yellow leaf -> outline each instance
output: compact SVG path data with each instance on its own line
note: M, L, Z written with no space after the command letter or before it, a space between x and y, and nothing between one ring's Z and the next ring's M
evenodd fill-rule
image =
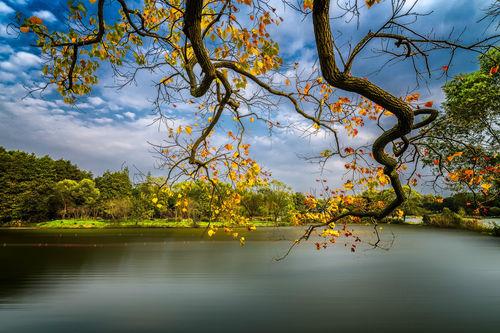
M185 132L189 135L191 135L192 131L192 128L190 126L186 126L185 128Z
M348 190L349 190L353 189L354 185L351 181L347 181L344 185L344 188Z
M249 119L252 124L255 120L255 118L254 117L250 117L250 119Z
M230 143L227 144L223 147L228 150L233 150L233 148L232 144L228 144Z
M209 229L207 233L209 237L212 237L215 233L215 231L213 229Z
M486 192L490 191L489 190L492 186L492 184L490 183L483 183L482 185L481 183L481 188Z
M169 83L173 81L173 79L172 78L164 77L160 82L165 85L167 85Z
M244 246L245 244L245 237L241 237L239 241L241 246Z
M158 197L157 199L156 197L152 199L152 201L155 205L158 201Z

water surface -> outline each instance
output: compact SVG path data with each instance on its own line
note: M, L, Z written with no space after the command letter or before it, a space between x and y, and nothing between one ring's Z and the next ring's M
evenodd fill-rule
M434 229L421 226L390 226L383 229L386 239L394 232L396 238L391 250L369 250L366 244L353 254L341 244L318 252L312 244L299 246L286 260L277 262L273 259L283 253L300 231L296 229L261 229L247 236L247 245L241 249L238 243L223 237L208 240L200 237L201 230L76 230L60 231L0 230L0 332L328 332L338 331L369 332L497 332L500 325L500 239L466 231ZM364 240L370 240L371 229L367 227L356 227Z

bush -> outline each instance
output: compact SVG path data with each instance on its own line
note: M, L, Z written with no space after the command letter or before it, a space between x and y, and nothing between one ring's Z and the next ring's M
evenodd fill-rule
M478 219L465 218L458 214L453 212L448 208L444 208L442 214L424 215L423 218L423 224L444 228L454 228L465 229L475 231L485 231L486 229L481 223Z
M492 234L497 237L500 237L500 225L497 224L493 222L493 227Z
M127 197L123 197L125 198L111 199L106 201L104 205L104 213L112 219L125 219L130 217L133 208L131 199Z
M500 216L500 207L498 207L494 206L494 207L489 208L488 213L489 216Z

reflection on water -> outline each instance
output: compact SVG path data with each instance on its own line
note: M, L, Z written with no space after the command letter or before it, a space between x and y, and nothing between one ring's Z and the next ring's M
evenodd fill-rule
M351 253L341 245L317 252L312 244L301 246L284 261L278 262L272 260L284 251L299 231L295 229L281 230L273 229L261 230L248 236L249 241L243 249L237 243L223 239L208 240L200 238L201 231L183 230L139 230L64 231L58 232L0 230L0 332L199 332L275 332L344 331L425 332L430 331L453 332L497 332L500 322L500 239L464 231L432 229L416 226L391 226L397 238L390 251L374 250ZM360 233L368 237L370 229L358 227Z

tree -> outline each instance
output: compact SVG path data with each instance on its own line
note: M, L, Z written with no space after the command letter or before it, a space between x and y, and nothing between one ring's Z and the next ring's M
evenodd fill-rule
M289 220L290 216L293 212L293 202L292 191L290 187L279 181L274 180L267 186L260 189L259 188L259 192L262 193L263 199L262 205L268 215L271 216L275 223L284 220Z
M21 32L33 32L47 62L42 72L70 104L79 96L88 94L98 79L96 70L105 60L115 68L115 76L124 75L127 82L133 82L138 70L160 71L163 77L157 83L157 99L153 105L168 127L168 141L155 147L163 162L170 183L186 177L203 180L216 187L226 178L238 191L253 186L265 178L259 165L249 157L249 145L242 142L246 127L257 119L270 127L282 125L268 114L271 110L278 111L281 103L289 103L308 126L308 133L327 132L333 143L331 149L321 152L319 157L324 161L337 156L348 160L350 169L358 178L348 181L345 186L348 192L355 186L391 186L395 198L382 207L358 200L352 201L344 190L338 190L330 206L348 200L347 210L328 210L300 239L307 239L316 228L333 229L339 219L368 217L376 221L389 215L406 200L399 171L402 164L413 160L420 147L423 130L436 119L438 113L431 104L419 102L415 95L397 97L370 78L355 75L359 58L379 52L386 57L388 62L402 60L411 62L418 78L434 72L428 56L435 52L466 50L484 53L499 39L497 34L464 45L450 34L441 39L414 30L412 23L420 18L413 1L391 0L386 7L387 20L357 41L340 42L332 33L332 20L329 0L282 1L285 5L312 17L319 67L303 72L297 64L289 75L280 70L283 61L279 56L279 46L271 37L268 29L282 21L268 1L231 0L214 2L199 0L146 0L141 6L122 0L110 5L104 0L95 0L89 10L82 2L69 1L68 31L50 32L39 17L19 17L18 26ZM337 128L342 127L354 138L365 122L378 120L385 117L392 120L392 127L382 131L369 147L354 148L340 141ZM355 19L367 9L384 5L380 0L351 1L336 7L341 14L337 20L350 15ZM175 109L178 103L193 109L192 124L180 124L162 112L165 105ZM236 207L240 197L217 191L219 209L234 217L227 207ZM215 130L225 134L226 140L212 140ZM116 69L125 64L133 67L131 71ZM235 120L231 125L225 125L226 115ZM336 233L328 230L325 235L334 237ZM213 142L225 141L220 145Z
M444 104L444 112L432 128L432 133L426 137L425 163L434 166L437 174L446 176L446 183L455 191L467 191L473 193L468 206L479 208L498 197L500 189L498 174L500 170L500 131L500 76L498 72L500 64L500 50L492 48L489 52L479 57L480 70L470 73L457 75L443 86L446 97Z
M122 198L129 197L131 196L133 187L129 177L129 172L127 168L123 169L123 170L115 172L108 171L104 172L102 176L96 178L95 183L100 192L100 196L103 201Z
M78 182L66 179L59 182L55 185L55 189L63 203L63 209L61 214L64 219L69 213L74 217L88 217L91 212L95 212L95 205L98 201L100 192L95 186L94 180L85 178Z
M129 172L127 168L123 169L123 170L115 172L108 171L104 172L102 176L96 178L95 181L96 186L100 193L99 198L99 204L100 208L105 215L113 219L123 219L129 216L132 211L132 196L133 186L129 177Z
M54 191L55 183L66 178L77 180L92 176L89 172L83 171L68 161L60 160L56 161L47 156L41 157L18 151L8 151L0 146L0 223L8 222L17 220L28 221L37 221L46 220L56 217L59 209L59 201Z
M57 193L63 204L63 209L61 213L62 217L66 218L68 211L74 203L74 194L73 196L74 191L78 185L78 182L70 179L65 179L55 184L55 190Z

